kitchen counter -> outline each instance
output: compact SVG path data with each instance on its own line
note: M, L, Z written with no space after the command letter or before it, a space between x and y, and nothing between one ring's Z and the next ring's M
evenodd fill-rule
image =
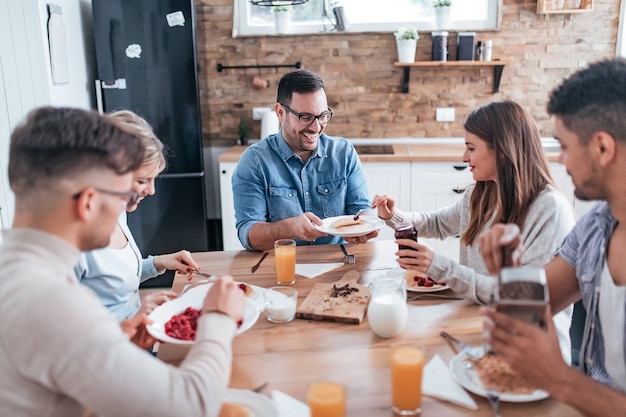
M465 150L465 146L462 138L454 138L450 139L348 139L356 146L361 162L458 162L462 160L462 156ZM241 154L247 146L238 145L233 147L221 154L218 158L219 162L238 162ZM544 143L549 162L558 162L559 153L552 140ZM384 153L378 154L370 152L378 148L388 148L383 151L388 152L389 146L393 149L393 153Z

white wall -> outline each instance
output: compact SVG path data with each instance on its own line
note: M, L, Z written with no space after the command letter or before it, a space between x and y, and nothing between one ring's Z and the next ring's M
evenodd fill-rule
M68 84L54 85L52 81L47 34L48 11L46 5L52 1L40 0L0 0L0 82L0 226L7 228L12 222L14 206L14 199L8 185L7 170L10 133L32 109L44 105L79 107L87 109L94 107L93 83L95 64L91 34L91 0L54 0L63 10L63 22L65 26L68 57Z

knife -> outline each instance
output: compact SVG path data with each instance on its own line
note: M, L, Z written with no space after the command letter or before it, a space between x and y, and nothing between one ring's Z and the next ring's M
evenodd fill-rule
M251 269L251 273L253 273L257 271L264 259L268 256L269 252L264 252L262 256L259 260Z

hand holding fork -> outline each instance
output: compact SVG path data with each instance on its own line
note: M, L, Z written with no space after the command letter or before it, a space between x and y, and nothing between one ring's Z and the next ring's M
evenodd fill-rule
M452 336L443 330L440 334L448 343L452 342L459 346L464 353L471 359L475 361L479 359L486 354L483 348L475 346L470 346ZM485 388L485 394L493 410L496 417L502 417L499 410L500 402L500 398L498 392L488 388ZM456 353L456 347L455 349L451 343L450 346Z

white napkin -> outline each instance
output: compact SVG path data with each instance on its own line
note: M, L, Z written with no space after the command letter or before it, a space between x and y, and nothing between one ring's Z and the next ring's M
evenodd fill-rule
M302 402L280 391L272 390L271 396L278 413L278 417L310 417L310 411L308 406Z
M457 383L448 367L439 355L435 355L424 367L424 371L422 389L424 395L435 398L440 399L474 410L478 409L477 405L471 396Z
M344 263L315 263L313 264L296 264L296 274L301 275L307 278L313 278L333 270L344 265Z

